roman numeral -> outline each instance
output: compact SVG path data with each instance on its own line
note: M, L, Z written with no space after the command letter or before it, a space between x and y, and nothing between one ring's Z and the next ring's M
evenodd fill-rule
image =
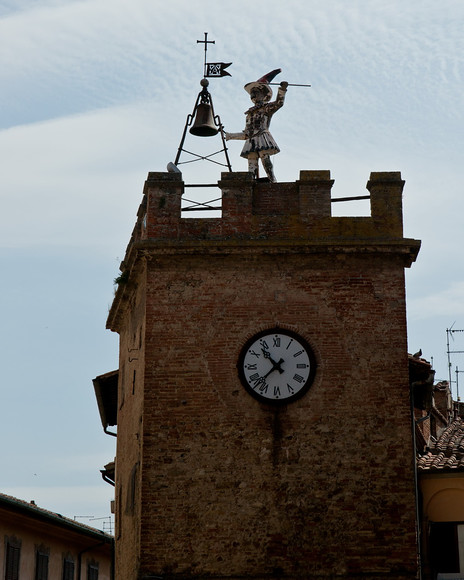
M254 382L253 389L257 389L262 393L267 393L269 386L264 377L260 377L258 373L257 373L252 376L251 376L249 380L253 382Z
M305 378L297 374L295 374L293 378L293 380L294 380L299 383L302 383L304 379Z
M281 341L280 337L274 337L273 340L273 346L278 347L280 347L280 343Z
M296 357L301 355L301 353L302 355L304 351L302 350L300 350L294 354L293 357Z
M274 397L278 398L281 395L280 388L279 386L275 386L274 389Z
M244 367L251 371L252 370L257 370L257 364L249 364ZM297 367L299 366L298 364Z
M262 393L267 393L269 386L264 380L263 383L259 387L259 391Z

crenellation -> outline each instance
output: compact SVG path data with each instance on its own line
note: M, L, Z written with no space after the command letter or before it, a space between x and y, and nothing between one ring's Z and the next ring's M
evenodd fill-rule
M300 178L297 183L299 188L300 214L303 220L311 222L319 218L330 218L331 214L331 191L334 181L330 176L330 171L326 170L314 171L302 170L300 173Z
M375 231L380 235L402 238L403 234L402 194L405 181L401 179L401 172L372 172L366 187L370 193L371 201L371 212L372 220L375 225Z
M373 239L402 239L402 192L404 183L399 172L373 172L366 186L370 194L371 217L331 217L331 190L334 182L329 171L301 171L299 181L276 184L255 181L248 172L222 173L218 186L222 196L222 218L183 218L181 204L185 189L181 174L154 172L149 173L144 190L144 199L139 211L135 239L159 240L234 239L301 239L316 241L322 239Z

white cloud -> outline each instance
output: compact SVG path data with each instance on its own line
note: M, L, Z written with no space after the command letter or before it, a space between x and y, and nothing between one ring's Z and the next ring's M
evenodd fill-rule
M154 139L163 139L163 119L156 119L157 130L155 130L153 115L140 106L133 110L122 107L9 129L0 133L0 156L3 163L0 218L1 244L7 246L54 243L90 246L110 238L113 244L120 227L124 228L125 236L129 234L133 226L138 203L141 199L143 180L154 159ZM173 140L170 145L170 154L165 163L174 155L176 146Z

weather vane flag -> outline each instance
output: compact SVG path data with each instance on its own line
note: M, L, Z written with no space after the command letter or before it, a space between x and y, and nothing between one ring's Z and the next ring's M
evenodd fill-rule
M224 70L233 63L226 63L220 62L218 63L205 63L205 77L217 77L232 76L228 71Z

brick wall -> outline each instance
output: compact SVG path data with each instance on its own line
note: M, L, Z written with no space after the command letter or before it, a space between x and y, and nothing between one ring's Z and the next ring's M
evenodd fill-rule
M183 184L175 174L149 174L138 221L122 267L130 280L119 288L107 324L121 334L121 367L129 364L128 346L135 329L142 329L139 362L139 379L118 416L117 485L123 498L136 482L132 495L136 505L130 514L118 505L117 578L164 576L232 578L415 578L416 569L415 509L412 442L409 400L403 268L414 260L420 244L402 237L401 198L403 183L399 174L372 174L369 184L372 212L371 218L330 218L330 177L328 172L303 172L296 184L254 184L247 174L222 174L223 218L208 220L183 220L179 214ZM311 344L319 363L315 381L303 398L280 408L263 404L250 397L239 382L236 365L241 347L255 332L277 326L297 331ZM135 478L130 470L139 465Z
M120 354L118 391L118 430L116 463L115 516L115 535L118 566L116 577L122 579L136 578L135 571L139 568L140 550L140 530L141 504L140 487L143 416L144 386L144 350L146 289L144 264L140 263L135 276L123 285L126 291L123 310L122 304L118 305L124 312L122 323L124 331L120 333Z

